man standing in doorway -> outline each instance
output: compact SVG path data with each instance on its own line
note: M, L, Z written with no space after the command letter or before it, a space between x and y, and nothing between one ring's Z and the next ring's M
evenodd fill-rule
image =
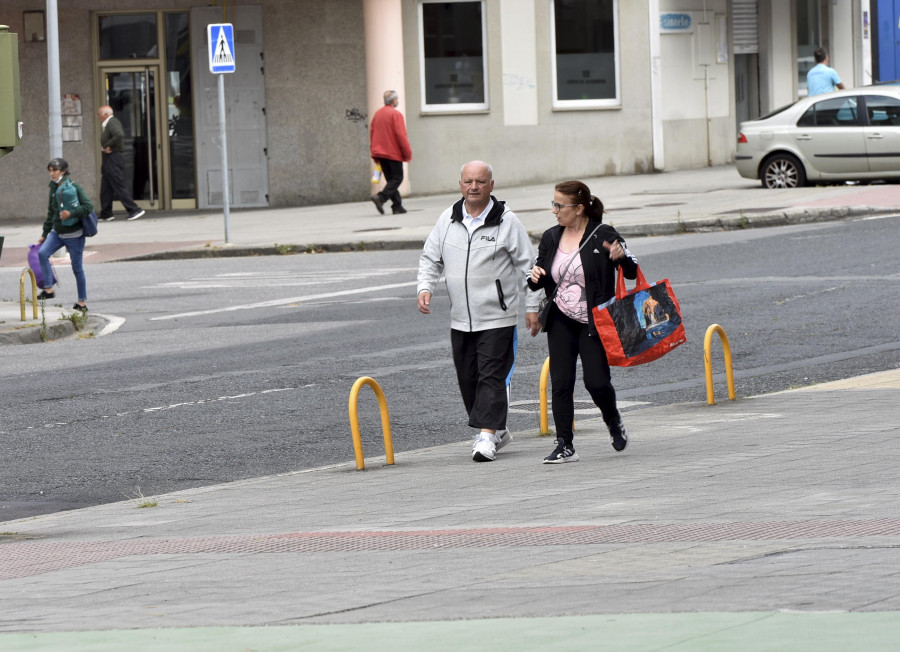
M845 87L836 71L829 66L829 57L828 53L825 49L820 47L814 51L814 57L817 64L807 72L807 78L808 96L812 96L821 94L831 92L837 89L844 89Z
M396 91L389 90L384 93L384 106L377 111L372 118L370 132L370 154L374 161L380 165L386 182L385 188L370 198L380 213L384 214L384 203L391 200L393 214L402 214L408 212L403 208L401 197L398 189L404 177L403 162L411 161L412 153L408 139L403 116L396 108L399 103L399 97Z
M514 365L521 305L526 304L526 325L534 335L540 327L537 314L540 295L526 290L526 276L534 260L534 249L526 230L514 212L490 194L494 185L491 166L481 161L472 161L463 166L459 183L463 197L442 213L427 240L419 261L417 306L421 313L429 315L433 292L443 273L450 300L451 344L458 383L468 416L468 425L478 430L472 451L473 461L493 462L496 452L512 440L507 428L509 385Z
M98 109L98 118L101 123L101 143L102 155L100 200L101 198L101 212L98 219L105 221L110 221L114 219L112 204L114 199L118 199L124 206L129 215L128 220L135 220L143 216L146 212L134 202L131 192L127 189L124 178L125 167L124 154L125 134L122 124L113 114L113 109L106 104Z

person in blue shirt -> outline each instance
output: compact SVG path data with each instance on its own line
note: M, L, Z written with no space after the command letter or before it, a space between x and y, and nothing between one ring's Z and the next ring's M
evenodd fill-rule
M808 71L807 78L808 96L812 96L830 92L839 89L844 89L845 87L836 71L832 68L828 66L829 60L828 51L821 47L814 50L814 57L817 65Z

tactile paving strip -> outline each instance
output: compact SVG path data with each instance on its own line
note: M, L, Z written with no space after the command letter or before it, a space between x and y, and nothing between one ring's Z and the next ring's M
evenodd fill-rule
M634 543L688 542L712 542L742 540L777 540L888 536L900 536L900 518L844 521L762 522L740 522L673 524L629 524L601 526L522 527L397 531L304 532L167 539L132 539L113 541L59 542L0 542L0 580L31 576L56 570L130 556L198 554L317 553L362 551L394 551L460 548L559 546Z

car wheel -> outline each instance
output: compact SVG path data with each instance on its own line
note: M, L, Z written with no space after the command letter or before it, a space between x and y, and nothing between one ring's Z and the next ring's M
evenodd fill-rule
M806 185L806 177L804 168L796 157L788 154L778 154L767 160L762 169L760 177L762 185L767 188L794 188Z

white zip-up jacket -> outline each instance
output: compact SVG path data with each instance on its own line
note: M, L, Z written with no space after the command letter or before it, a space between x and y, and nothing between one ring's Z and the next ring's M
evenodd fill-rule
M470 332L517 325L519 321L519 306L525 302L527 312L537 312L541 295L526 288L527 276L535 259L534 249L526 230L513 211L492 196L494 206L482 224L470 234L463 221L463 198L443 212L425 243L419 264L417 293L427 291L432 294L443 272L451 304L451 329Z

